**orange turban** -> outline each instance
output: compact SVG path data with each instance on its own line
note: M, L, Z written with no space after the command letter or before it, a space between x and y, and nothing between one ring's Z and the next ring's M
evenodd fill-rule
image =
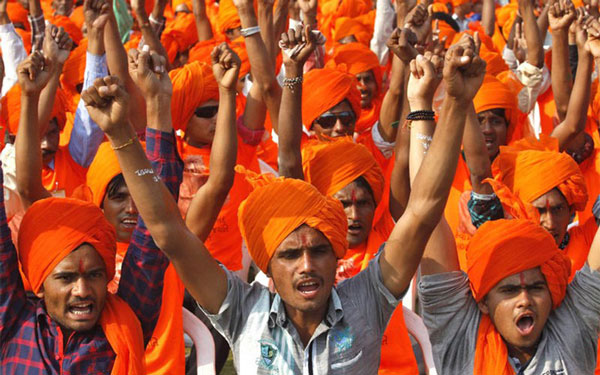
M79 45L80 42L83 38L83 34L81 30L69 17L61 15L53 15L48 21L52 24L58 27L63 27L64 29L75 43L75 44Z
M73 7L73 11L72 11L70 16L69 17L74 24L80 29L82 29L85 22L83 5Z
M247 245L250 254L255 263L263 272L267 273L269 261L282 241L301 225L305 224L320 231L328 239L337 258L342 258L347 250L346 234L347 230L347 220L341 203L333 198L322 195L315 187L308 183L300 180L281 177L276 179L273 175L257 175L237 165L236 171L246 174L249 181L255 188L241 204L238 213L238 219L240 231Z
M113 178L122 173L115 153L108 142L103 142L100 146L87 172L86 183L92 193L92 202L97 206L101 208L108 185Z
M354 36L357 42L369 47L369 45L373 35L373 26L367 16L374 14L370 12L365 15L353 18L347 17L340 17L336 19L333 32L333 38L335 42L339 42L342 39L348 36Z
M185 131L188 123L199 105L211 99L218 100L218 85L213 75L212 69L209 64L201 63L196 61L185 65L181 68L173 70L169 73L173 86L172 105L172 122L175 129Z
M453 0L451 1L454 8L459 7L459 6L467 3L471 1L472 0Z
M76 86L84 82L84 75L86 62L87 44L87 38L80 42L78 46L73 50L71 52L68 58L65 62L61 76L61 85L66 89L72 92L76 92Z
M341 137L330 142L312 141L306 144L302 150L303 169L305 180L313 185L324 195L332 196L346 186L361 176L365 178L373 192L375 205L379 205L384 189L384 178L382 170L368 149L362 145L354 143L349 137Z
M552 236L537 223L519 219L507 220L506 219L485 222L477 231L467 247L467 272L473 297L478 302L499 282L504 278L529 269L539 267L546 280L552 298L553 308L557 308L565 296L572 262L558 249ZM474 373L502 375L515 374L508 362L508 353L506 345L488 315L482 315L479 327L475 356Z
M546 144L529 139L524 139L510 146L501 146L499 154L492 164L492 173L495 179L500 181L524 203L528 204L554 188L558 188L565 197L569 205L574 206L578 212L584 209L588 199L585 179L576 162L568 154L558 152L558 142L554 139L548 137L542 139ZM531 149L537 145L537 149Z
M496 22L498 26L502 29L502 34L505 40L508 40L510 32L515 21L517 15L518 5L516 1L515 1L496 9Z
M93 204L70 198L47 198L36 202L27 210L22 220L18 236L18 253L24 274L31 284L34 293L39 292L44 281L56 266L74 250L84 243L91 244L102 258L106 266L107 280L112 280L115 270L116 238L114 227L107 222L101 210ZM145 374L143 354L143 336L140 323L128 304L116 295L107 292L107 297L99 322L116 356L111 375L131 374L140 375Z
M342 70L346 67L342 65L335 68L314 69L305 74L302 95L302 117L304 125L309 131L312 127L312 123L321 115L344 100L348 100L357 119L360 117L361 107L360 102L361 96L357 87L359 83L354 76Z
M343 64L347 65L348 73L355 75L371 70L374 76L378 88L378 92L374 93L374 98L378 97L382 86L382 70L377 55L364 45L360 43L349 43L347 44L337 46L333 53L332 58L336 65Z
M482 85L473 100L476 113L499 108L505 110L506 119L508 120L507 143L520 138L522 131L519 116L520 112L516 100L516 94L511 91L508 86L495 77L487 74L485 75Z
M180 11L172 21L168 22L161 36L161 41L167 52L169 60L171 63L176 59L177 54L185 51L198 41L198 36L196 28L195 19L193 13L181 13Z
M3 126L7 127L10 133L14 135L17 133L19 125L21 106L20 107L21 92L20 85L15 84L6 94L2 101L2 120ZM58 124L59 130L63 129L66 123L66 99L64 91L62 89L58 88L56 92L50 119L56 118Z
M241 27L241 22L237 12L237 9L234 4L232 0L221 0L219 3L219 10L217 16L217 26L220 32L224 35L227 30L236 28Z
M213 38L213 39L198 42L190 49L188 62L190 63L196 61L203 62L209 64L211 63L211 59L210 55L213 49L221 42Z
M7 2L6 7L7 14L10 20L14 24L22 24L26 31L30 31L31 29L28 18L28 11L20 3L16 2Z

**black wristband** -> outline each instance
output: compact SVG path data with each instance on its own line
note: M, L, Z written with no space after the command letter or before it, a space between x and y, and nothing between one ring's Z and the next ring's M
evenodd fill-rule
M420 110L416 111L413 111L408 114L406 118L407 120L416 121L434 121L435 119L435 112L431 110Z

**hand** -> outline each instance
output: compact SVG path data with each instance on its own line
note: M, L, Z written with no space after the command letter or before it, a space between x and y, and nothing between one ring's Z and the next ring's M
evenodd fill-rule
M404 27L409 29L415 33L417 40L420 45L427 45L427 39L431 31L431 16L432 8L428 8L423 4L419 4L411 11L409 13L406 18L406 23Z
M11 21L7 13L7 4L8 0L0 0L0 24L9 24Z
M108 20L110 9L110 4L105 0L84 0L84 14L85 22L87 27L88 33L92 32L101 33Z
M513 51L517 60L521 63L525 61L527 57L527 42L524 34L522 22L517 22L515 25L514 42L513 47Z
M288 12L290 19L299 20L300 20L300 8L298 2L298 0L290 0L288 4Z
M407 88L407 96L411 110L430 110L432 106L434 95L442 79L443 59L439 56L426 51L425 55L417 55L416 59L410 61L410 69L411 73Z
M440 40L439 37L439 20L435 20L434 26L431 37L431 41L428 44L425 50L431 52L435 55L439 56L443 59L445 52L445 48L447 36Z
M172 84L167 72L165 58L154 51L150 51L147 45L140 51L133 49L129 50L128 55L128 69L133 81L140 89L143 95L146 100L157 97L161 95L171 97L172 93Z
M84 102L91 118L106 134L110 134L121 129L128 124L128 110L129 96L125 90L120 80L115 76L107 76L103 78L96 79L93 85L81 93L81 98Z
M571 0L553 0L550 4L548 14L549 25L552 31L567 31L569 27L576 18L576 14L574 6Z
M387 45L394 54L407 65L418 55L418 50L414 47L417 42L417 37L410 29L406 28L402 29L396 28L392 33L390 37L387 42Z
M486 64L484 60L480 58L478 54L481 43L477 32L474 38L467 34L464 34L458 43L454 45L446 52L443 73L443 77L446 87L447 95L455 98L466 103L470 103L481 86L484 77Z
M589 16L585 23L585 29L587 33L587 39L584 47L587 52L591 53L594 58L600 58L600 23L597 19Z
M297 0L298 6L299 4L300 9L304 14L304 15L313 19L316 21L317 11L317 4L318 6L317 0ZM313 26L312 23L309 22L310 25Z
M305 62L316 48L316 42L315 37L312 32L311 27L307 25L303 30L301 26L298 26L295 30L291 29L286 33L281 33L280 46L282 49L283 64L287 66L293 66L301 71L302 71Z
M37 51L29 55L26 59L21 62L17 68L17 74L22 93L27 96L34 96L39 94L49 81L51 74L52 63L49 59L45 58L41 52Z
M230 91L235 92L238 80L240 65L241 67L241 61L237 54L225 43L222 43L215 47L211 53L211 58L213 73L220 87Z
M238 10L238 14L242 10L252 10L252 13L254 13L254 5L253 0L233 0L234 5Z
M66 31L61 27L59 28L49 23L45 30L45 35L43 45L43 51L44 55L58 66L62 66L68 58L72 49L73 42Z
M599 5L600 1L598 0L583 0L584 6L586 10L589 14L591 16L594 18L599 18L600 16Z
M130 2L132 10L135 15L139 25L148 22L148 15L145 8L145 1L143 0L131 0Z

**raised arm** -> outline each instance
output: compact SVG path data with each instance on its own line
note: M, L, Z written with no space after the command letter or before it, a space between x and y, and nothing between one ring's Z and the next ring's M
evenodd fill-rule
M215 133L210 154L210 173L207 181L196 193L188 209L186 217L186 223L189 229L199 237L202 241L206 240L216 220L234 181L237 150L236 117L235 99L236 95L236 86L241 63L239 57L224 42L211 52L211 60L219 63L213 64L215 77L219 85L219 106ZM230 65L230 69L223 68Z
M451 47L446 54L443 74L447 92L443 103L439 121L429 150L415 178L407 207L403 215L395 226L385 246L383 255L380 259L383 281L386 286L395 296L399 296L405 291L419 264L426 244L441 219L457 164L465 121L465 108L471 102L482 82L485 71L485 63L478 55L479 40L474 41L467 34L460 43ZM438 249L438 251L445 251L448 249ZM427 270L432 273L432 267Z
M193 0L192 4L198 37L198 41L204 41L209 40L213 38L213 34L211 24L206 13L206 6L204 0Z
M315 47L314 38L311 33L310 26L305 26L304 31L299 27L295 30L291 29L281 35L281 39L283 47L283 62L285 69L285 77L286 83L283 90L279 115L280 128L279 133L279 145L278 154L279 172L281 176L304 179L302 164L301 148L302 130L302 87L303 67L305 62L312 53ZM307 44L295 54L291 54L292 49L303 42Z
M481 194L492 194L493 190L488 183L481 183L484 179L493 177L491 170L491 161L485 144L485 140L472 102L467 108L466 123L463 138L463 145L466 162L470 173L470 180L473 188L473 192ZM491 126L487 123L482 126Z
M155 51L161 55L166 59L168 70L169 68L168 55L160 40L160 36L154 29L145 8L145 1L139 0L132 0L131 5L133 10L138 24L142 33L142 37L145 44L149 46L151 50ZM167 3L165 0L155 0L152 15L154 20L160 23L165 22L163 13Z
M141 145L137 140L133 128L127 123L128 96L119 80L115 77L106 77L104 85L97 90L99 98L85 95L84 99L91 116L104 131L115 150L127 185L141 215L156 244L169 258L183 282L195 299L210 312L217 313L227 293L227 282L225 273L218 265L199 238L187 228L180 214L175 201L164 185L154 173ZM171 123L170 104L160 112L162 121ZM167 74L163 69L162 75Z
M591 80L593 57L588 48L586 48L588 33L596 31L592 27L592 22L595 26L599 22L590 18L578 17L576 36L578 52L578 67L566 114L565 120L561 123L552 131L551 135L559 140L559 148L561 151L567 149L580 133L584 130L587 118L587 111L590 101ZM586 28L590 30L586 32Z
M576 17L574 6L570 0L553 0L549 6L548 15L549 22L552 32L552 68L551 72L552 88L556 105L557 116L561 122L565 119L566 114L573 81L572 80L571 71L569 63L569 56L568 39L569 27Z
M34 52L18 66L17 72L21 89L21 111L19 123L19 130L16 135L15 147L16 157L16 169L17 189L24 207L28 207L37 200L48 197L51 195L44 187L42 183L42 154L40 146L40 136L38 118L38 104L41 91L51 77L52 62L39 52Z
M495 0L483 0L482 13L481 23L484 29L485 34L490 37L494 34L495 28Z
M534 11L534 4L532 0L519 0L518 3L520 13L523 20L522 25L527 47L527 54L526 61L530 64L539 68L543 67L544 61L543 41L541 39Z

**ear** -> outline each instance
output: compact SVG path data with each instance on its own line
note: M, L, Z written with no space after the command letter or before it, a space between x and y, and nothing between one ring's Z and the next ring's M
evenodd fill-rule
M36 293L35 294L38 298L43 299L44 297L44 289L43 284L40 288L40 290Z
M489 309L487 303L487 299L485 298L478 302L478 307L482 314L489 315Z

